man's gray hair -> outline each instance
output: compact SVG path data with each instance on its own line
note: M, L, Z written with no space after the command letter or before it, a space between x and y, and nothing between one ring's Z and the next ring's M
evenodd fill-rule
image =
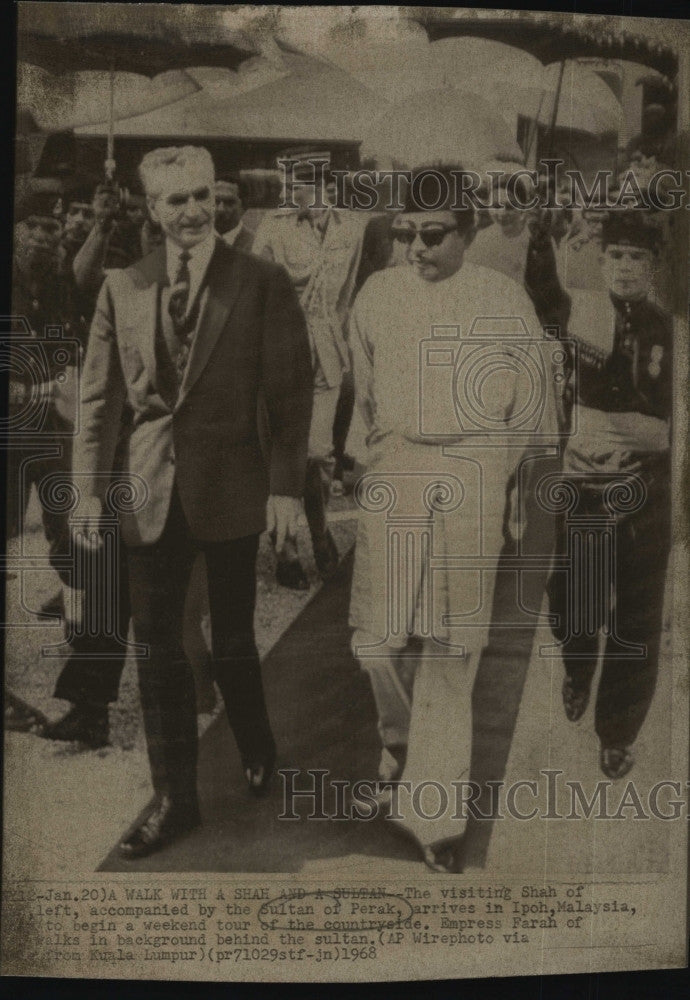
M161 148L148 152L143 158L139 167L139 175L147 197L155 197L159 193L158 180L161 170L170 166L182 168L192 165L202 165L208 169L212 177L216 174L212 158L207 148L195 146Z

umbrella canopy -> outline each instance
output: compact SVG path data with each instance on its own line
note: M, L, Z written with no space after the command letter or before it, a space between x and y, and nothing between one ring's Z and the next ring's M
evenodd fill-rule
M430 80L428 74L430 44L424 35L385 44L366 42L362 44L349 46L331 46L328 50L328 60L344 70L384 99L393 102L411 93L439 85L435 77Z
M18 10L18 37L17 58L55 72L113 69L152 77L169 70L185 68L197 64L235 69L246 59L258 51L255 44L242 33L225 27L221 9L160 4L150 5L67 3L21 4Z
M620 102L605 81L597 73L573 60L567 60L564 64L558 63L545 67L542 79L542 86L546 99L541 104L541 111L530 116L545 124L551 122L558 89L558 81L562 74L562 79L555 126L598 134L621 130L624 120L624 112Z
M240 32L228 29L224 21L222 9L158 4L152 5L61 3L20 5L18 15L18 59L57 73L107 69L111 72L105 172L112 179L115 169L113 143L115 112L115 71L130 72L152 77L164 72L199 64L235 68L259 50Z
M86 71L56 76L38 67L19 63L17 98L18 106L31 113L39 128L48 131L65 130L91 123L100 122L108 108L112 87L114 120L159 108L183 98L202 89L195 78L184 70L172 70L150 79L130 73L116 73L113 80L110 73L101 71Z
M367 109L382 106L370 90L347 73L318 58L294 52L283 52L279 60L263 67L247 65L247 69L229 79L219 74L204 86L200 92L159 110L118 121L115 125L116 136L156 136L246 138L282 138L299 141L317 140L322 142L360 139L363 131L362 121ZM103 135L104 125L94 125L76 130L83 135ZM248 88L242 82L253 73L260 85ZM209 77L205 70L200 79Z
M447 38L431 43L428 50L426 79L437 81L437 86L457 87L467 91L478 91L491 105L547 124L552 121L560 73L560 64L544 67L536 57L518 48L490 39L466 36ZM624 113L613 92L596 72L571 60L566 63L558 104L556 126L597 134L618 130ZM487 67L491 67L490 85L486 83Z
M396 166L409 168L433 162L460 163L467 168L481 170L486 162L494 159L522 161L523 155L515 139L515 124L498 115L494 107L474 93L468 93L455 89L444 88L415 94L396 104L372 121L365 133L361 155L375 158L379 167Z
M676 76L678 63L677 51L672 44L672 30L664 26L655 27L651 19L626 19L625 23L639 25L640 32L622 29L622 18L581 15L575 15L554 19L552 14L517 11L487 11L478 16L474 12L459 10L452 15L432 9L408 8L409 17L425 29L430 40L464 36L481 37L503 42L526 51L546 65L554 62L593 56L642 63L668 77Z

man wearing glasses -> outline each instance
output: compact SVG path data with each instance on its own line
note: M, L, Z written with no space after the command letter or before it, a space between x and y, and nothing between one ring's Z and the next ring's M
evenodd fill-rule
M357 405L367 431L366 473L355 491L361 509L350 611L354 653L369 675L378 712L382 754L378 776L385 781L401 780L394 822L420 846L426 863L436 871L461 871L461 839L466 821L455 817L455 781L468 780L471 745L471 694L479 657L487 640L497 563L507 530L518 535L517 516L508 517L508 487L523 450L508 445L512 414L524 413L531 387L520 373L518 338L524 338L533 352L542 335L531 301L520 284L499 272L463 262L476 228L473 209L454 205L455 180L449 166L435 170L450 196L439 209L422 211L412 194L417 191L428 205L439 192L439 183L431 178L427 192L412 182L404 210L393 223L393 237L406 250L406 263L371 275L356 300L349 325ZM480 349L480 368L463 370L466 346ZM483 569L458 566L458 558L482 555ZM553 405L543 405L540 433L555 414ZM476 417L471 430L458 416L473 409ZM415 550L415 531L427 536ZM505 340L500 330L512 330Z

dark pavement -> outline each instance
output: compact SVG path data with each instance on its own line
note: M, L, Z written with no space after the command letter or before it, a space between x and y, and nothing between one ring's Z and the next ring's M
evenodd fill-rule
M277 767L303 772L294 779L294 788L312 787L321 780L306 773L310 769L327 770L323 812L330 817L337 811L335 792L328 782L376 778L379 753L375 709L367 678L359 669L350 652L347 617L353 557L351 552L333 579L323 586L266 657L263 668L268 704L279 750ZM415 848L384 820L307 819L315 800L294 799L298 820L283 819L283 777L277 774L269 796L259 801L248 795L234 741L223 713L202 737L198 772L203 825L163 851L139 862L122 862L114 848L99 867L101 871L299 872L306 863L332 862L352 855L411 862L420 860ZM532 628L503 629L482 657L475 687L472 780L501 780L505 771L532 644ZM466 838L466 864L483 868L491 835L491 822L470 822ZM496 598L503 623L517 605L516 574L500 572ZM528 573L523 580L522 602L538 609L543 585L542 574Z

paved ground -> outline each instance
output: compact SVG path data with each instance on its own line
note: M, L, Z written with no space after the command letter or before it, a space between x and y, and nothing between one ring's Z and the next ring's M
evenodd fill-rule
M327 769L333 777L351 781L374 776L378 755L374 708L367 681L349 655L347 615L351 558L345 560L333 581L304 595L275 590L269 552L262 548L257 626L269 705L281 751L278 767ZM27 735L9 734L6 741L6 848L13 853L16 874L69 873L124 869L112 846L149 800L150 786L138 715L133 667L127 664L119 701L112 712L114 747L103 751L86 753ZM199 718L203 736L199 773L204 827L153 858L126 866L127 870L210 871L317 871L336 862L341 873L422 874L416 851L383 821L305 820L306 802L297 807L303 818L293 822L278 819L283 807L279 780L269 798L257 804L245 791L237 754L223 714ZM539 656L540 648L552 642L548 631L515 630L490 646L480 666L474 694L474 741L472 776L475 780L536 780L544 787L543 768L562 769L564 780L580 780L590 795L600 775L591 707L576 726L565 721L561 703L562 666L558 657ZM470 823L467 839L468 870L548 874L578 872L616 873L660 871L666 866L669 825L657 820L639 822L505 819L494 823ZM59 708L49 699L60 662L37 655L56 630L45 626L11 630L8 637L8 680L21 695L51 712ZM638 745L638 762L632 774L643 803L653 782L671 777L669 745L672 691L667 633L658 690ZM342 552L352 543L354 525L348 503L340 500L330 516ZM34 609L55 583L47 572L26 583L26 603ZM514 578L499 574L498 602L504 609L514 604ZM521 597L528 607L540 607L543 582L536 574ZM10 585L10 614L20 616L19 582ZM26 537L26 547L41 550L40 531ZM520 799L520 808L530 808L529 796Z

